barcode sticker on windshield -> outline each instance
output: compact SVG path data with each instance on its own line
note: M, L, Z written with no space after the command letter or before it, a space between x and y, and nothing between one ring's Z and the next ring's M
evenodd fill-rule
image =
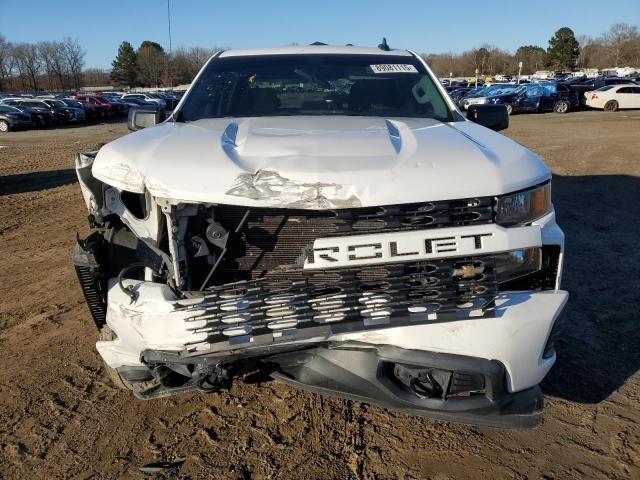
M370 65L370 67L374 73L378 74L385 73L417 73L417 70L414 65L408 64L379 64L375 65Z

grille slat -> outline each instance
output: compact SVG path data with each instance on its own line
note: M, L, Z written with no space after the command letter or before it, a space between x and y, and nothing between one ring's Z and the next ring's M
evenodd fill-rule
M301 334L320 325L338 325L352 329L393 327L397 320L419 322L437 321L452 315L481 313L490 308L497 293L494 258L489 256L377 266L364 266L357 269L347 268L325 271L300 271L284 274L270 273L263 278L208 289L201 304L177 307L194 313L187 321L205 321L206 325L194 330L208 333L207 343L211 345L235 339L243 343L251 342L254 337L280 331ZM482 273L468 279L454 276L454 272L462 264L482 266Z

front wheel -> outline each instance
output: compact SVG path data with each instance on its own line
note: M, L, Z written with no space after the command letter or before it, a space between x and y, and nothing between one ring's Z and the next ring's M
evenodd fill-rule
M10 129L9 123L5 120L0 120L0 132L8 132Z
M512 104L508 103L506 104L505 104L508 115L512 115L513 111L513 107Z
M553 110L556 113L566 113L568 112L570 107L568 102L565 100L559 100L559 101L555 103Z
M618 110L618 102L614 100L609 100L604 106L604 111L606 111L613 112Z

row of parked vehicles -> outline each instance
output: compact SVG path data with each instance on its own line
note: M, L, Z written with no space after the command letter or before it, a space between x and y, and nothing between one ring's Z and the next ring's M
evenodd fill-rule
M97 121L126 116L130 108L140 108L167 111L173 110L181 98L181 94L177 92L151 92L137 93L115 92L104 92L97 94L79 93L75 95L43 95L35 97L19 96L11 96L0 99L0 132L6 132L10 130L46 127Z
M511 83L497 83L475 87L468 87L453 86L445 87L451 97L462 109L467 110L470 105L487 104L501 104L505 106L509 115L515 113L552 111L558 113L564 113L584 106L612 111L625 108L640 108L640 85L631 79L614 77L601 77L585 81L576 80L564 81L545 81L521 84Z

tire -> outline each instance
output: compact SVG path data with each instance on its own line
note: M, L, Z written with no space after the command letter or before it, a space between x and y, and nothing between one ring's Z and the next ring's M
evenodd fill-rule
M565 100L560 100L555 103L553 110L555 113L559 113L561 114L566 113L569 111L570 107L569 102Z
M0 120L0 132L5 133L9 131L10 129L9 123L5 120Z
M604 106L604 111L614 112L618 110L618 102L614 100L609 100Z
M115 368L113 368L104 363L104 366L108 376L114 386L119 389L126 390L133 390L133 387L131 383L123 379ZM112 341L117 338L114 332L105 324L99 332L99 341Z
M508 103L506 103L505 106L507 110L507 112L509 116L512 115L513 111L513 107L512 104Z

